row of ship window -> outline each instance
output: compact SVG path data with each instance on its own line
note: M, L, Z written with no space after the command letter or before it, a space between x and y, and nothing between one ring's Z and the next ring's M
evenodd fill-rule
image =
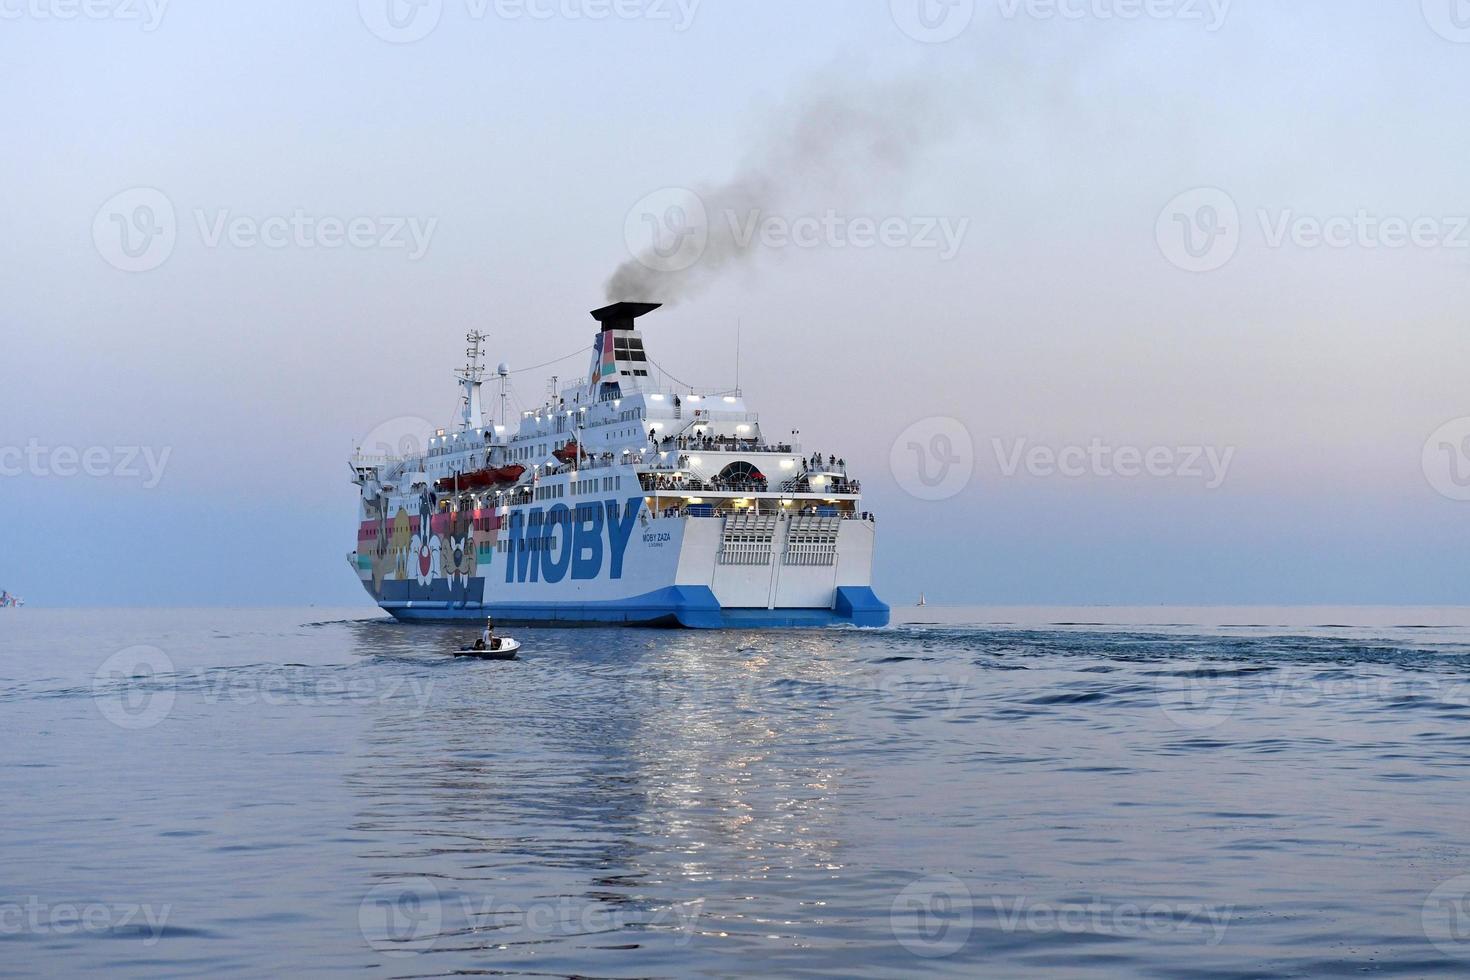
M573 495L616 491L621 490L621 476L609 476L605 477L573 481L567 483L547 484L539 486L534 490L533 500L559 499L565 495L569 486Z
M600 478L596 478L572 481L572 495L577 495L604 492L610 492L621 489L621 476L607 476Z
M621 487L621 476L606 477L574 481L570 484L573 495L620 491ZM547 495L543 492L566 490L568 483L538 487L535 493L535 499L548 499L564 496L561 492ZM472 520L472 529L487 532L492 530L493 517L483 517ZM359 540L368 540L377 537L376 524L370 524L359 528ZM599 505L580 505L574 509L580 519L591 520L590 511ZM584 516L583 511L589 511Z

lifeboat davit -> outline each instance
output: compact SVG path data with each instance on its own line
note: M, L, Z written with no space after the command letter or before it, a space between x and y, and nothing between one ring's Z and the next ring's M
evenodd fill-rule
M441 492L453 492L457 490L473 490L486 489L499 485L512 484L518 481L525 471L525 467L518 464L512 464L500 467L494 467L451 476L436 481L436 488Z

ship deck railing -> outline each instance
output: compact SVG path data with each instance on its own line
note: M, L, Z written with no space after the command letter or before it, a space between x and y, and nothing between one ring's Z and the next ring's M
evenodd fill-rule
M642 484L645 494L657 497L672 497L711 496L723 499L816 500L830 500L860 496L861 487L858 481L853 480L827 487L815 488L771 488L761 483L750 483L688 479L673 481L649 481Z
M841 509L808 502L801 506L745 509L729 508L722 509L718 506L689 504L657 507L654 511L660 518L719 519L753 513L764 516L783 515L793 518L817 516L876 523L876 517L872 512Z
M817 494L830 493L839 495L861 493L860 481L836 474L826 473L808 473L785 481L780 486L781 492L800 494ZM814 488L811 483L812 476L821 476L825 481L822 487Z
M394 455L355 453L349 462L355 467L385 466L406 461L406 457Z
M681 436L664 442L672 443L673 447L681 451L694 452L714 452L789 455L794 455L799 451L789 444L774 444L762 443L756 439L720 438L704 438Z
M694 477L674 479L667 477L658 477L653 474L639 474L644 491L652 493L725 493L738 496L745 495L766 494L771 492L768 481L750 481L704 480Z
M629 452L618 454L605 453L584 455L581 459L573 463L567 464L573 470L578 471L628 465L666 469L671 471L678 468L674 461L662 459L652 449L645 452Z

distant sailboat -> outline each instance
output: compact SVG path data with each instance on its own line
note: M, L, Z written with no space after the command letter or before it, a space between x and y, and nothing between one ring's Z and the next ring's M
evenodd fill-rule
M919 607L923 607L927 605L925 594L921 592L918 601L916 605Z

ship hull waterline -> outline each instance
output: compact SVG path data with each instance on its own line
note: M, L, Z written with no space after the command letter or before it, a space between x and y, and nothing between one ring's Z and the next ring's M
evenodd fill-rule
M380 608L404 623L452 623L477 622L492 616L497 625L564 628L621 626L654 628L733 629L828 628L842 626L875 628L888 625L889 610L868 587L842 588L838 608L786 608L722 607L708 589L673 587L657 593L626 600L582 603L558 602L540 604L511 602L467 604L423 602L380 603Z

